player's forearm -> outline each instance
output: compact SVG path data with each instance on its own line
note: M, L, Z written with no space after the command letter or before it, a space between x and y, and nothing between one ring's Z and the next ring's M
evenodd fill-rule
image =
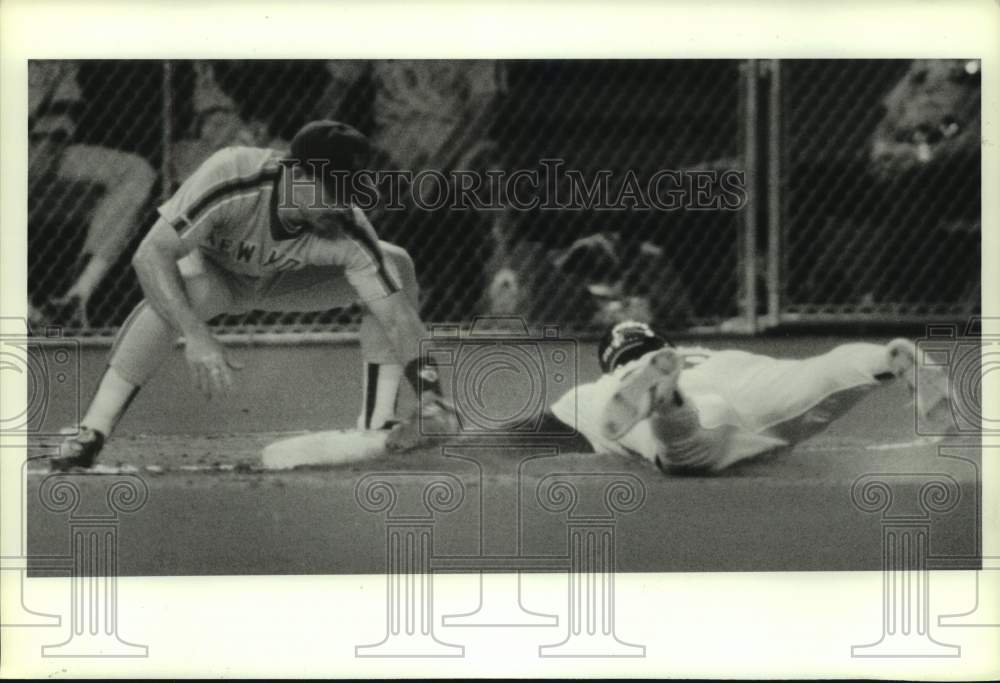
M370 308L382 327L404 369L404 375L416 391L428 390L436 394L441 393L436 374L433 369L426 366L421 355L420 343L427 335L427 331L415 308L402 293L397 293L378 301L369 303Z
M137 251L132 262L142 288L147 300L156 312L187 337L194 335L207 333L207 327L191 306L186 294L182 278L175 255L156 246L143 244Z

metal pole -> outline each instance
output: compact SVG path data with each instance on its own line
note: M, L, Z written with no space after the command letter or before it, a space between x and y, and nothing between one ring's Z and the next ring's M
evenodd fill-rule
M747 203L744 210L744 220L742 242L743 305L744 309L743 313L748 333L757 332L756 259L757 236L758 148L759 141L758 130L759 117L758 100L758 61L750 59L744 65L745 75L744 163L746 170L746 181Z
M162 89L163 105L162 115L163 121L162 129L161 182L161 202L166 202L172 194L174 184L172 159L173 127L173 64L170 60L163 60L163 67Z
M781 60L770 60L770 68L767 142L768 146L767 187L767 231L768 237L767 268L768 316L770 326L779 325L781 312L781 265L783 240L782 229L783 222L781 160L783 146L781 122Z

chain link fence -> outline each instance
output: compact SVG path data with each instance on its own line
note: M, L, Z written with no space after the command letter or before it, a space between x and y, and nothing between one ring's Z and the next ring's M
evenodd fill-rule
M444 182L404 182L398 204L384 192L370 216L381 238L405 247L416 262L425 321L467 321L478 315L514 315L586 331L623 317L643 317L665 328L748 329L805 317L843 321L873 316L963 315L978 309L979 251L978 75L970 62L810 61L774 63L729 60L255 61L32 61L29 65L29 295L33 322L61 324L80 335L109 337L142 296L128 259L157 216L156 209L212 152L232 144L286 149L297 128L313 118L333 118L350 123L370 137L376 150L371 166L385 171L442 171ZM223 332L296 334L352 331L360 318L358 309L317 313L260 313L220 317L212 323ZM461 205L461 172L486 181L471 190L478 203ZM492 178L503 178L505 202L493 192Z
M783 125L779 181L784 275L781 285L781 318L842 320L964 318L976 312L979 306L981 225L980 176L981 142L980 66L978 60L806 60L781 63L778 104Z

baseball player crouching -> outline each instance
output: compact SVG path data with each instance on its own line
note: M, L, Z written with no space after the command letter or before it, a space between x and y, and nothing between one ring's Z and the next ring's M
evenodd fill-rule
M160 216L137 250L132 261L145 297L123 324L110 354L108 368L78 429L66 439L51 465L56 471L91 467L110 433L137 392L163 363L180 333L185 339L185 355L193 383L208 397L225 394L233 384L233 371L242 367L213 335L205 322L221 314L254 310L292 312L322 311L361 303L365 311L360 333L366 395L358 426L369 431L394 425L397 390L403 376L418 391L418 411L424 427L454 421L454 411L442 395L434 368L419 356L419 341L427 334L416 308L418 294L413 262L402 248L380 241L364 213L339 188L355 186L340 180L365 168L369 155L369 141L354 128L335 121L311 121L292 140L290 158L274 150L251 147L228 147L207 159L159 210ZM411 419L391 427L387 444L400 449L417 445L422 437Z
M780 359L738 350L712 350L697 348L676 348L644 323L628 321L614 325L603 337L598 350L603 375L595 382L576 386L552 405L550 411L555 418L576 428L595 452L640 456L668 473L712 473L744 459L795 443L819 433L870 392L900 379L915 388L915 345L901 338L885 344L853 343L841 345L824 354L806 359ZM920 391L914 392L918 410L929 419L938 420L950 410L946 374L921 370Z

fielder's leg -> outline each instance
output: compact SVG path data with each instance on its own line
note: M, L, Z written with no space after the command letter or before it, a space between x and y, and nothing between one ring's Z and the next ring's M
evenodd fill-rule
M52 468L62 470L78 467L90 467L117 423L139 390L161 365L176 343L179 333L143 299L132 312L121 327L112 348L107 369L76 433L65 440L60 450L60 457L51 461ZM193 309L203 319L207 320L232 308L234 297L223 274L202 260L198 254L193 254L179 263L189 301Z
M357 423L359 429L380 429L395 418L398 391L403 374L403 367L397 358L391 343L378 322L369 311L365 308L359 333L363 365L362 371L363 397L361 410ZM350 306L357 302L358 295L345 276L342 269L334 267L315 267L282 273L254 304L254 308L270 311L297 312L322 311ZM419 291L413 263L406 251L400 247L380 241L380 247L386 262L387 270L415 305L418 301Z
M57 307L75 307L84 326L88 326L86 312L88 301L113 264L127 247L139 224L139 213L146 202L156 179L156 171L139 155L97 146L76 144L68 147L63 155L59 171L61 177L100 185L105 190L94 209L81 255L84 260L82 269L73 285L60 297L53 299L51 303Z
M359 332L363 364L364 403L358 421L358 429L379 429L395 419L399 389L403 375L403 366L397 358L391 343L378 322L366 307ZM380 245L387 262L388 269L395 277L415 308L419 311L419 288L412 259L403 248L382 241Z

